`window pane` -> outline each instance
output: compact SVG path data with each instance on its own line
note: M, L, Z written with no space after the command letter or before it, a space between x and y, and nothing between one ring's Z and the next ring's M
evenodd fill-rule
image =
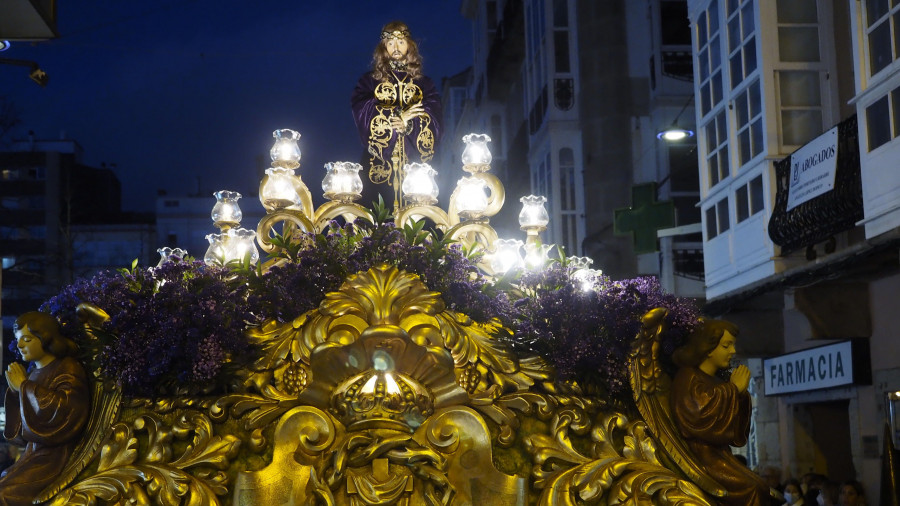
M749 205L747 191L747 186L743 186L738 188L735 195L736 199L736 208L737 222L740 223L749 217Z
M866 121L868 133L868 150L871 151L887 142L891 139L890 121L890 116L888 108L888 97L886 96L866 108Z
M675 1L667 0L660 2L661 33L661 41L663 45L689 45L691 40L690 35L690 26L688 18L687 2L680 0Z
M710 43L709 47L710 55L710 69L714 72L721 64L721 52L718 39L718 36L714 36Z
M730 73L731 85L732 89L736 87L743 79L742 55L741 51L739 51L733 55L730 60Z
M779 73L779 94L782 107L817 107L821 105L820 85L818 79L818 72L810 71L783 71Z
M891 99L892 109L893 115L894 137L900 136L900 88L896 88L891 91Z
M727 13L730 15L736 11L738 9L739 5L739 0L727 0Z
M697 23L698 43L698 47L702 47L707 41L708 37L707 33L706 18L706 13L702 12L698 17Z
M750 111L750 116L751 118L755 117L761 113L761 104L760 87L760 83L757 81L748 88Z
M740 16L735 16L728 21L728 43L729 52L732 52L739 47L741 42L740 29Z
M715 125L715 121L713 120L708 123L705 128L706 132L707 148L708 153L715 151L719 144L717 139Z
M782 62L814 62L820 60L818 38L818 27L779 27L778 32L779 57Z
M873 75L889 64L892 60L892 44L890 32L890 23L886 22L881 24L869 34L870 68Z
M720 177L723 178L730 176L729 167L729 150L727 145L720 150L719 155Z
M710 4L709 9L705 12L709 12L708 20L709 18L709 31L710 35L714 34L719 28L718 9L717 4L717 0L713 0Z
M741 13L742 25L742 38L745 39L753 33L755 24L754 23L753 8L754 2L751 1L746 3Z
M705 213L706 217L706 223L707 239L711 239L717 236L717 231L716 214L715 206L711 206L713 207L708 208Z
M742 166L748 162L752 157L751 147L750 130L748 127L739 134L739 146L740 166Z
M868 21L867 25L870 27L881 17L889 11L888 0L866 0L867 19Z
M746 91L735 99L735 111L737 128L740 129L750 121L747 100L747 93Z
M763 210L764 208L764 200L762 178L763 177L759 176L750 181L750 214L753 215Z
M719 141L719 144L723 143L727 137L727 128L726 117L724 111L718 115L716 119L717 133Z
M560 28L564 28L568 27L568 0L554 0L553 5L553 14L554 26Z
M699 74L701 82L707 78L709 74L710 65L709 60L709 49L705 49L700 52L698 57L699 69Z
M554 42L556 71L562 73L566 73L570 72L569 45L568 30L554 32Z
M782 111L781 115L782 123L782 144L787 145L803 145L818 135L822 133L822 117L821 110L817 109L808 109L806 110L790 110Z
M743 50L744 54L744 77L745 77L754 71L757 67L755 37L751 37L746 43Z
M794 24L807 23L817 23L817 17L816 0L778 0L777 5L777 19L779 23L790 23Z
M722 100L723 96L721 73L717 72L718 73L714 74L711 80L712 88L712 105L718 104Z
M900 53L900 11L894 13L893 17L894 35L894 54L895 59Z
M717 157L717 153L713 153L708 159L709 186L712 187L716 185L719 181L719 169Z
M764 140L762 124L763 124L761 119L757 119L751 126L752 156L754 157L763 152Z
M701 87L700 92L701 110L703 115L707 114L711 110L710 95L710 83L708 82Z
M719 201L716 205L716 214L718 222L718 230L720 234L726 231L730 228L730 222L728 214L728 199L726 198Z

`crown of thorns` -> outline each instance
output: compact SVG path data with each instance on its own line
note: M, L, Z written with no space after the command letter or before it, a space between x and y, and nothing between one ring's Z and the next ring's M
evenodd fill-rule
M408 30L396 30L392 31L383 31L381 35L381 40L386 40L390 38L404 39L410 37L410 34Z

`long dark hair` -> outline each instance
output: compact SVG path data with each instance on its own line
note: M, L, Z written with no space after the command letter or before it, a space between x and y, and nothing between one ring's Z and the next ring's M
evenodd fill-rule
M674 351L672 359L675 364L680 367L695 367L700 365L706 358L719 344L726 331L737 337L739 330L736 325L727 321L701 318L699 324L686 339L685 343Z
M422 77L422 65L423 59L419 51L417 43L412 38L409 34L409 29L407 25L400 21L392 21L382 27L381 33L399 31L407 33L406 39L408 46L406 71L410 78L415 79ZM390 64L391 58L386 47L386 39L381 38L373 54L372 69L373 77L378 80L386 80L391 74L391 69Z

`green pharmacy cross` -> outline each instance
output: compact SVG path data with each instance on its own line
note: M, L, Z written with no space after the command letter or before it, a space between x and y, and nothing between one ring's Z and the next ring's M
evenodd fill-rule
M660 202L656 200L657 188L656 182L632 186L632 207L616 209L614 213L614 234L619 235L632 235L635 253L648 253L658 251L657 244L657 230L675 227L675 216L674 205L672 201L666 201Z

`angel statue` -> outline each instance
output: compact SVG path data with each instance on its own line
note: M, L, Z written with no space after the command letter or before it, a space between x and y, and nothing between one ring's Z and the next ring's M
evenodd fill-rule
M724 488L725 492L718 500L725 505L770 505L769 487L763 479L738 461L732 453L730 446L744 446L748 440L751 417L751 401L748 388L751 375L746 365L736 367L727 381L717 376L718 371L727 370L734 355L738 327L724 320L701 319L699 325L687 338L685 344L674 351L672 359L679 368L673 380L669 397L671 411L677 429L698 462L708 475Z
M24 361L31 362L29 371L19 362L11 363L5 373L9 385L5 399L7 421L3 436L12 443L26 446L23 455L0 476L0 505L9 506L30 505L47 485L54 481L63 470L74 451L90 415L91 406L88 378L80 362L73 356L77 348L75 342L62 335L58 321L47 313L29 312L20 316L14 324L17 347Z

